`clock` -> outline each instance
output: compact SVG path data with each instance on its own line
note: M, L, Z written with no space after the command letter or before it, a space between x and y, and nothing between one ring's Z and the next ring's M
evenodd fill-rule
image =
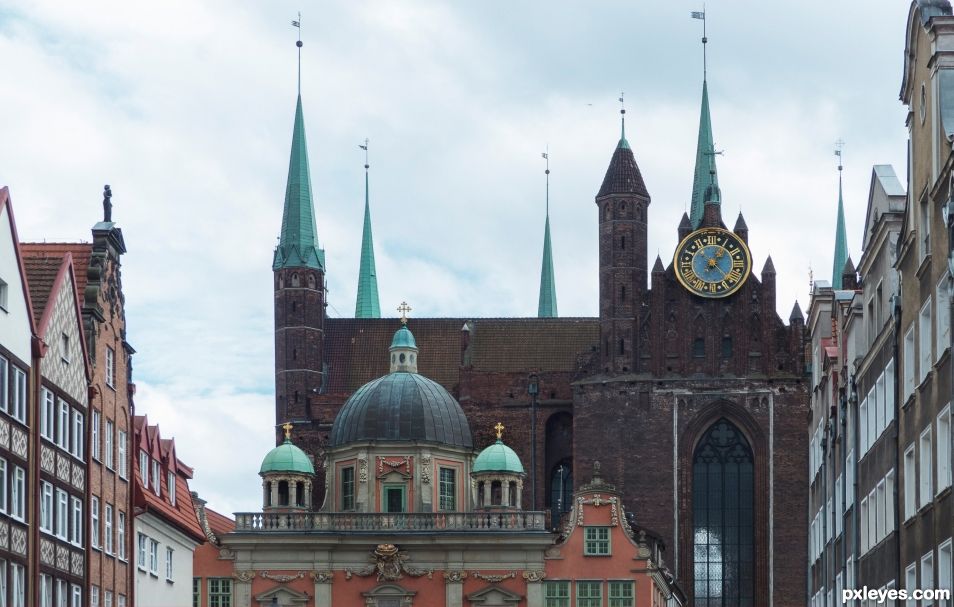
M680 243L676 250L673 263L676 277L685 288L696 295L707 298L720 298L728 296L737 291L744 283L750 274L752 265L750 253L744 241L735 234L722 228L706 227L692 232Z

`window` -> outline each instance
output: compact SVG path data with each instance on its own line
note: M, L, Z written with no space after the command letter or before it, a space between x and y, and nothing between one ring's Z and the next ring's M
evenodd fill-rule
M208 578L208 603L209 607L232 607L232 581L228 578Z
M125 536L126 532L126 514L120 510L118 513L118 522L117 526L118 536L117 540L118 550L118 557L122 560L126 560L126 540Z
M921 559L920 586L924 589L931 589L935 588L934 584L933 555L933 550L924 555ZM922 599L921 606L926 607L934 604L934 600L926 599Z
M73 431L71 437L71 446L70 451L73 456L82 460L84 456L84 442L85 438L84 427L84 418L83 413L73 408Z
M885 378L885 393L886 397L885 406L885 412L886 426L894 420L896 403L895 382L895 363L893 357L886 366L884 374Z
M166 547L165 576L167 581L173 581L173 556L174 552L172 547Z
M152 459L152 483L154 492L157 496L161 495L160 465L160 463L158 460Z
M49 482L41 481L40 508L40 530L49 533L53 533L54 502L53 499L53 486Z
M919 356L920 372L919 377L922 382L926 378L932 366L932 345L933 341L932 324L932 303L929 297L919 313L919 343L920 357Z
M99 586L92 585L90 589L90 607L100 607L100 600L99 602L100 594L100 590Z
M835 480L834 491L834 526L834 537L838 537L842 531L842 526L844 510L842 502L843 501L842 484L843 478L840 474Z
M158 576L158 564L159 558L158 554L159 550L159 541L150 538L149 543L149 570L152 575Z
M894 493L895 485L895 470L893 469L887 473L885 480L885 510L886 514L885 529L886 534L895 530L895 497Z
M938 580L937 587L943 589L952 589L952 540L950 538L938 547ZM945 599L938 604L944 607L951 607L951 599Z
M146 567L147 542L147 538L144 534L140 533L138 535L138 559L137 563L139 569L145 571Z
M113 595L112 591L104 590L104 607L113 607Z
M634 594L634 583L631 581L609 581L608 588L609 607L634 607L635 603Z
M868 439L868 433L867 428L869 423L868 402L868 398L864 398L859 407L859 427L860 449L862 455L866 454L869 448Z
M140 449L139 460L140 458L139 465L141 478L143 487L148 488L149 470L149 458L148 454L144 451Z
M107 346L106 351L105 370L105 381L106 385L112 388L115 388L115 350L111 347Z
M885 537L886 531L885 527L888 514L885 508L886 504L885 485L885 481L881 480L876 487L876 513L875 522L876 542L880 542Z
M611 555L610 527L586 527L584 530L584 555Z
M53 579L50 575L44 574L40 574L39 582L38 595L40 607L54 607L53 583Z
M117 598L118 598L118 602L117 607L127 607L126 598L126 596L122 594L119 594Z
M8 479L7 470L7 463L5 459L0 458L0 513L7 513L7 483ZM0 607L3 607L1 603Z
M920 459L920 470L919 474L920 482L919 486L920 496L919 507L923 507L933 500L933 472L932 467L933 451L931 431L930 426L921 434L919 443Z
M61 343L61 357L63 361L68 364L70 363L70 336L65 332L61 334L60 345Z
M128 440L127 431L119 430L118 433L118 466L119 476L124 479L128 478L127 444Z
M905 511L905 521L915 515L917 509L916 490L915 454L913 443L905 450L904 457L904 477Z
M56 603L57 607L67 607L68 597L68 583L64 580L60 580L56 580L57 592L57 599Z
M904 338L903 363L903 376L904 400L906 401L911 394L913 394L915 386L915 363L916 351L914 337L914 323L912 323L906 333Z
M104 511L104 551L109 554L114 554L113 516L113 505L109 504L105 504Z
M7 412L9 412L9 380L8 382L9 365L8 360L4 357L0 356L0 410Z
M20 521L24 520L25 514L25 500L26 496L25 479L25 470L18 466L14 466L13 481L11 489L11 494L10 515Z
M201 578L195 577L192 581L192 607L201 607Z
M930 254L930 204L926 197L920 201L919 215L920 221L918 227L920 231L919 245L920 259L923 260L926 256Z
M83 521L82 502L79 498L71 497L71 513L70 536L70 542L78 547L82 547L83 539L83 531L82 527Z
M354 467L346 467L341 470L341 493L342 491L341 505L342 511L349 511L354 510L355 506L354 497Z
M14 396L12 416L22 423L26 424L27 398L27 377L25 373L18 368L14 367L14 384L15 392Z
M861 554L864 555L868 550L871 544L869 518L869 501L867 497L861 498L860 507L860 518L859 522L860 530L860 544Z
M69 505L68 500L69 496L66 492L56 488L56 515L55 524L56 536L63 540L67 539Z
M69 432L70 420L68 404L64 400L59 400L58 405L58 421L56 431L56 443L62 450L69 450Z
M935 340L936 360L940 358L946 350L950 347L951 340L950 329L950 294L947 284L949 279L945 276L938 284L936 290L937 314L937 329L935 333Z
M42 402L40 410L40 432L42 437L52 441L54 440L55 412L55 398L53 392L46 388L42 388L42 394L41 398Z
M855 472L854 465L854 455L853 450L848 453L846 460L846 464L845 481L846 485L845 502L845 511L853 505L854 495L855 490L854 485L854 476Z
M82 607L82 594L80 586L73 584L71 587L71 607Z
M696 600L701 604L712 603L726 605L743 605L755 603L754 579L752 573L754 566L754 460L752 450L743 434L728 420L722 417L708 429L693 454L692 473L693 549L691 553L696 571L694 593ZM721 602L726 595L734 597L731 603Z
M439 470L439 509L445 511L454 511L456 508L456 469L441 467Z
M11 591L12 607L25 607L25 592L26 586L25 573L25 569L22 565L16 564L11 564Z
M176 506L175 474L171 471L167 471L167 491L171 505Z
M7 607L7 561L0 559L0 607Z
M101 459L100 438L101 412L93 409L91 419L91 457L98 461Z
M576 607L602 607L602 583L597 581L580 581L576 583Z
M885 394L885 385L884 374L883 372L877 381L875 390L876 420L877 423L876 436L880 436L880 435L886 427L885 405L886 401Z
M114 469L114 451L113 447L114 425L113 421L107 419L105 423L104 440L104 445L105 449L104 458L106 467L110 469Z
M937 490L939 492L952 485L952 472L951 468L952 456L951 450L953 438L951 428L951 407L949 403L937 417Z
M8 284L0 278L0 308L6 310L8 305Z
M91 544L93 548L100 548L100 536L99 513L99 508L100 504L98 496L91 496Z

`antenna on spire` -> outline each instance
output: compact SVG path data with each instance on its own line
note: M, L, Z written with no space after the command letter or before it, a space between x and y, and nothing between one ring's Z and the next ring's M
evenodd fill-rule
M546 212L547 218L549 213L549 173L550 175L549 163L548 144L546 145L546 151L542 153L542 157L546 162L546 167L545 171L546 179Z
M706 21L705 4L703 4L703 11L691 11L691 17L695 19L699 19L703 21L703 36L701 40L703 45L704 78L704 80L706 79L707 67L706 47L708 40L706 34Z
M624 92L621 91L619 99L618 99L621 105L620 113L621 115L621 139L625 140L625 113L626 113L624 101Z
M298 91L299 97L301 92L301 49L303 45L301 38L301 14L299 10L298 15L298 19L291 22L292 26L298 29L298 38L296 44L298 51Z
M369 148L369 140L370 139L366 138L363 145L359 143L359 148L365 151L365 162L364 167L367 171L369 168L369 156L368 152Z
M840 173L843 169L842 160L842 154L845 143L842 139L838 139L835 143L834 155L838 157L838 170Z

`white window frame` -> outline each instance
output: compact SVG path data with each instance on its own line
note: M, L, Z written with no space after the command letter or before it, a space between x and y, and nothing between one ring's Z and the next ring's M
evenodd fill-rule
M62 399L58 399L58 409L56 431L56 445L61 449L65 451L69 451L70 441L69 437L70 427L70 409L68 403Z
M931 589L935 588L934 581L934 554L933 549L921 556L920 563L920 586L924 589ZM934 601L929 599L922 599L921 603L921 607L929 607L934 605Z
M125 561L126 559L126 513L120 510L118 511L117 530L117 553L119 559Z
M913 591L918 588L917 575L917 562L913 562L905 568L905 588L908 592L910 596ZM917 602L912 598L908 598L906 602L906 607L917 607Z
M107 419L105 423L104 442L105 449L104 460L105 466L112 471L114 468L114 456L113 437L115 432L114 428L115 424L112 420Z
M952 419L951 406L949 402L938 415L937 420L936 460L937 464L937 494L952 486L952 442L954 442L954 434L952 434Z
M885 412L886 427L895 420L895 408L897 399L895 381L895 361L893 357L887 364L885 368L885 391L886 397Z
M82 412L76 409L72 409L72 424L71 447L70 451L73 456L79 460L83 460L84 454L84 442L85 438L84 425L84 416Z
M11 563L11 607L25 607L25 592L26 588L25 569L23 565L16 563Z
M171 506L176 506L176 493L175 474L171 470L167 470L167 491Z
M162 490L161 489L161 484L162 484L160 476L161 466L159 460L152 459L152 484L153 490L156 495L161 497Z
M105 374L105 382L108 387L115 389L115 351L112 347L108 346L106 347Z
M147 555L147 543L148 537L144 534L140 532L137 537L137 566L141 571L146 571Z
M916 372L917 350L914 333L916 324L913 320L904 335L903 350L903 393L905 402L914 392L916 386L915 381Z
M0 513L7 513L8 479L8 464L5 458L0 458ZM1 604L0 607L4 607Z
M934 497L933 468L933 442L930 424L921 434L919 438L919 509L932 502Z
M13 366L14 372L14 387L15 391L11 415L21 423L26 424L27 406L27 376L25 372L16 366Z
M57 488L55 489L56 499L55 504L56 510L56 514L54 522L56 537L63 540L67 540L68 535L69 509L69 496L67 492Z
M932 347L934 341L932 328L933 320L933 312L932 299L929 295L919 313L918 319L919 343L919 383L924 381L933 366Z
M21 521L25 520L26 479L26 473L24 469L18 466L14 466L13 475L13 480L11 486L11 495L10 516L15 519Z
M51 442L54 442L55 432L55 396L53 392L45 387L41 387L41 394L40 417L40 432L41 436Z
M145 450L139 449L139 467L143 488L149 488L149 461L150 459L148 454Z
M69 586L67 580L56 579L57 595L56 599L57 601L57 607L67 607L68 600Z
M0 356L0 410L9 413L10 409L9 394L10 396L9 385L9 372L10 364L6 357Z
M102 422L101 412L93 408L91 416L91 458L97 461L101 461L101 457L100 426Z
M118 430L118 438L117 442L118 452L118 473L121 479L128 479L128 462L127 451L128 435L126 431L122 430Z
M915 456L915 447L913 441L905 450L903 459L904 471L904 486L905 502L904 519L907 520L915 516L918 509L917 504L917 483L916 472L917 466Z
M54 607L54 582L53 577L47 574L41 573L38 581L37 596L39 603L39 607Z
M111 555L114 554L113 504L106 503L104 507L104 552Z
M83 520L82 500L76 497L71 497L71 510L70 533L70 542L77 547L83 547Z
M91 496L91 546L97 549L101 549L100 536L100 501L98 496Z
M75 584L71 584L71 607L83 607L82 600L82 592L81 587Z
M158 563L159 559L158 555L159 551L159 543L156 539L149 538L149 573L154 576L158 577L159 572L158 567Z
M949 279L945 273L944 277L940 280L936 287L936 305L937 329L935 333L935 362L938 361L949 348L951 343L950 294L948 286Z
M54 533L54 494L53 485L46 481L41 481L40 502L40 510L39 527L41 532L52 534Z
M894 492L895 486L895 470L892 468L887 474L885 478L885 510L886 514L885 527L886 535L892 533L895 529L895 496Z
M854 503L854 497L855 489L854 485L855 481L855 460L853 449L848 452L846 459L845 481L846 485L845 500L845 513Z
M170 582L173 581L173 565L174 551L172 547L166 546L166 564L165 579Z

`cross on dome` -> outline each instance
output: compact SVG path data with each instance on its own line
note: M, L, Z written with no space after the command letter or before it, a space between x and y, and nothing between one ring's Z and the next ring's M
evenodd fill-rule
M403 301L397 309L397 311L401 314L400 319L402 324L406 325L408 320L407 313L413 310L406 302Z
M502 423L498 422L494 427L494 429L496 432L497 439L500 440L502 439L502 434L505 427Z
M293 424L289 423L291 422L287 422L281 426L284 429L285 435L286 440L290 440L291 436L291 431L293 428Z

